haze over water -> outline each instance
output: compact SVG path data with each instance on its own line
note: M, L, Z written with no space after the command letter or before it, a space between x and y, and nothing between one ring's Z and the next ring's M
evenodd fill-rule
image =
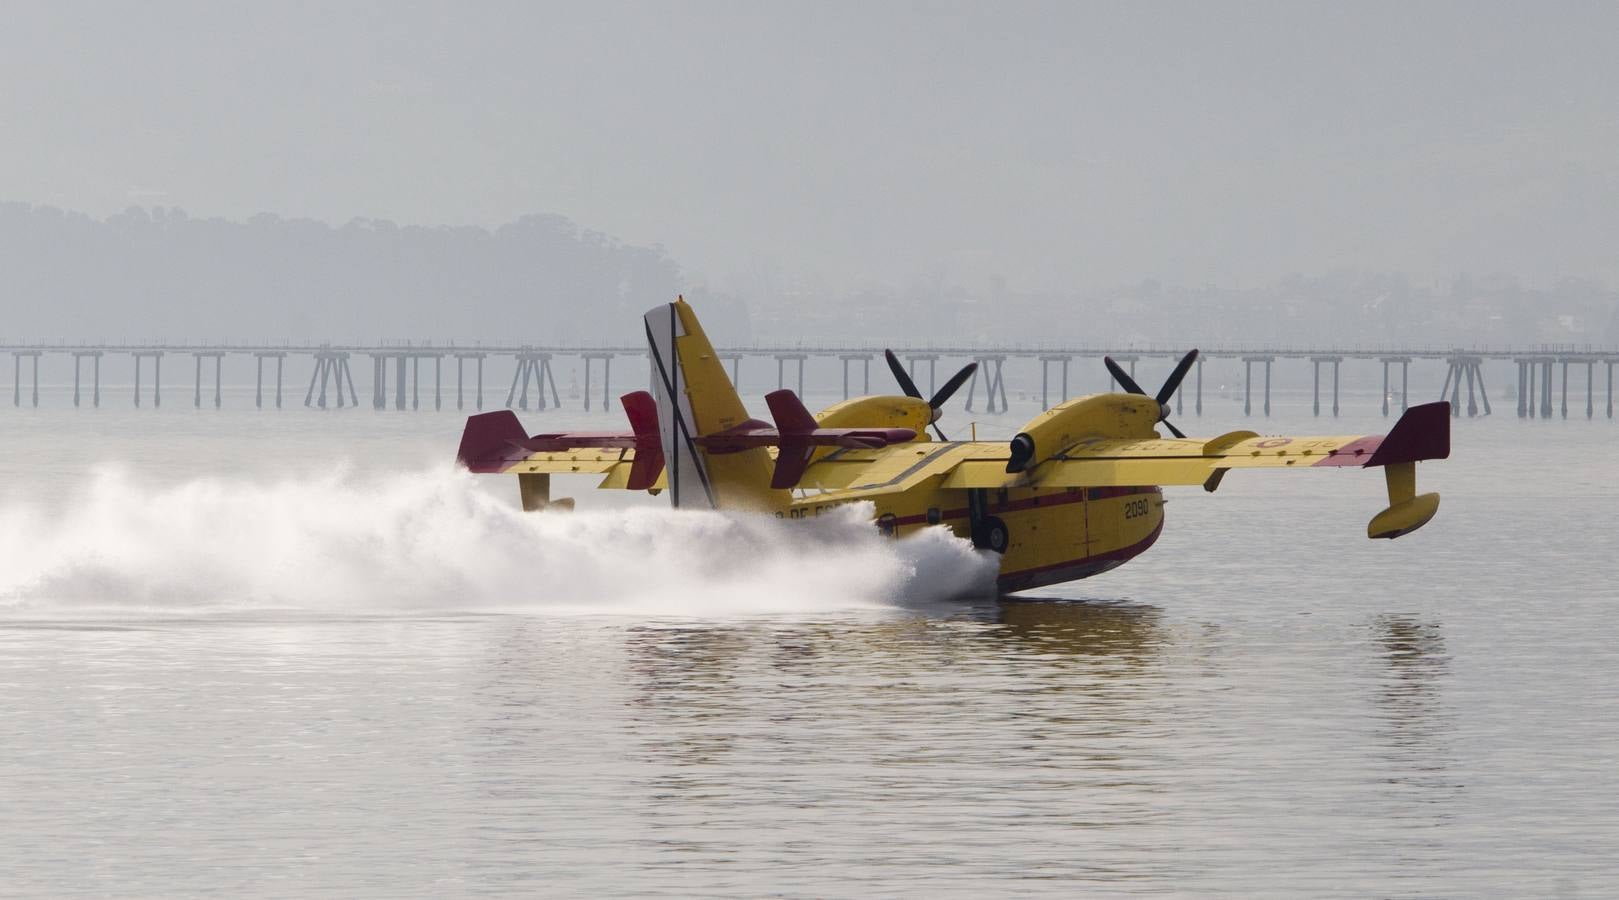
M578 515L520 515L511 478L472 480L446 472L461 424L454 413L252 412L228 396L226 410L1 409L0 516L0 893L13 896L917 895L1194 893L1251 896L1602 896L1618 878L1619 625L1614 618L1612 422L1523 422L1509 415L1456 423L1453 459L1419 467L1419 483L1446 498L1430 526L1397 542L1367 542L1364 524L1385 502L1380 472L1280 472L1230 476L1217 494L1171 488L1163 538L1117 572L1010 601L945 598L981 574L975 553L942 535L894 546L854 519L795 532L578 489ZM1229 398L1176 422L1195 435L1246 427L1303 434L1386 430L1373 396L1349 395L1343 420L1308 418L1306 401L1279 397L1277 418L1244 420ZM571 411L527 414L529 428L618 427L617 418ZM1037 410L1017 402L1007 416L979 419L981 437L1007 436ZM943 424L962 433L969 417L954 406Z

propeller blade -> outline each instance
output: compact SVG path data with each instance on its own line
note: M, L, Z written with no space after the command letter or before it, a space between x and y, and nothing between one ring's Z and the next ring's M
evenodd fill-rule
M1109 356L1104 356L1104 363L1116 381L1130 393L1150 396L1135 382L1133 378Z
M1169 430L1172 433L1178 438L1185 439L1186 435L1166 419L1161 421Z
M903 392L907 396L921 400L922 396L905 368L897 357L891 350L885 349L884 353L890 369Z
M944 404L961 386L970 377L974 374L978 366L978 362L973 362L964 367L948 380L933 396L928 402L930 407L935 410L940 409Z
M1194 348L1181 359L1161 388L1156 397L1157 402L1162 406L1166 405L1173 397L1176 391L1198 356L1198 351Z
M931 426L941 442L948 442L948 439L939 427L936 422L929 425Z

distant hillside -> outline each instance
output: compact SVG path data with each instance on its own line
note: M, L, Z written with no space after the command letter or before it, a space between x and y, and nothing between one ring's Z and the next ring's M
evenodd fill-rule
M647 306L672 298L680 288L680 269L660 248L631 246L555 215L531 215L497 228L400 226L386 221L357 219L341 226L262 214L243 222L191 218L179 210L133 208L104 220L48 207L6 202L0 210L0 334L8 338L217 339L480 339L588 341L635 338L634 320ZM734 332L739 310L714 309L715 331Z

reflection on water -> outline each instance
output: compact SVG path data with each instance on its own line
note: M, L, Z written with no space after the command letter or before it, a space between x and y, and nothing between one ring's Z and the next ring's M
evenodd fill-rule
M1440 625L1407 616L1380 616L1370 626L1381 652L1382 671L1372 695L1382 715L1382 726L1376 730L1389 764L1388 783L1408 786L1417 790L1417 801L1437 804L1451 798L1461 787L1449 773L1454 763L1451 745L1455 729L1454 717L1445 705L1444 690L1449 677L1449 659Z
M725 724L739 695L736 686L737 664L753 650L751 636L745 629L711 626L666 626L658 627L631 627L624 635L633 687L628 701L636 721L654 720L677 726L650 733L644 745L645 754L692 766L716 762L731 750L737 737Z
M1037 650L1081 656L1104 656L1135 663L1146 663L1164 641L1160 628L1161 611L1155 607L1135 604L1052 600L1003 600L996 607L997 620L1006 627L993 632L997 636L1022 642Z
M939 617L912 614L838 623L751 622L746 624L631 627L622 632L629 680L625 701L636 761L644 766L639 814L650 848L686 862L715 865L752 854L771 867L796 865L807 846L832 847L840 865L898 867L922 879L937 875L929 852L913 839L918 828L985 847L984 868L996 868L992 848L1039 835L1084 845L1090 829L1146 828L1163 815L1159 799L1172 781L1172 757L1160 744L1168 735L1161 679L1151 665L1161 643L1160 610L1143 605L1048 602L1008 602ZM854 816L872 835L854 841L844 825Z

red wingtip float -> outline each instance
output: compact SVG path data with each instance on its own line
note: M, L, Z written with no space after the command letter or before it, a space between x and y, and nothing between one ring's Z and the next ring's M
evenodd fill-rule
M933 442L925 433L951 394L973 371L965 367L930 399L923 399L895 358L888 359L905 396L860 397L812 414L791 390L765 396L773 423L750 418L690 307L681 300L649 311L645 318L654 389L621 397L630 432L566 432L528 436L509 410L474 416L468 420L457 458L472 471L517 473L526 509L550 508L549 474L601 474L601 487L667 492L676 507L755 510L798 519L853 502L870 502L885 533L896 535L939 524L1001 556L1000 588L1007 592L1086 577L1117 566L1149 548L1164 526L1162 485L1199 485L1212 492L1230 470L1383 468L1389 503L1367 526L1368 537L1392 539L1417 530L1435 515L1440 497L1415 492L1417 462L1449 457L1451 408L1444 402L1411 407L1386 435L1266 437L1242 430L1210 438L1185 438L1168 421L1170 399L1197 356L1187 353L1155 396L1148 394L1115 364L1109 367L1127 391L1073 398L1025 423L1011 442ZM1176 437L1164 438L1155 428L1161 424Z

